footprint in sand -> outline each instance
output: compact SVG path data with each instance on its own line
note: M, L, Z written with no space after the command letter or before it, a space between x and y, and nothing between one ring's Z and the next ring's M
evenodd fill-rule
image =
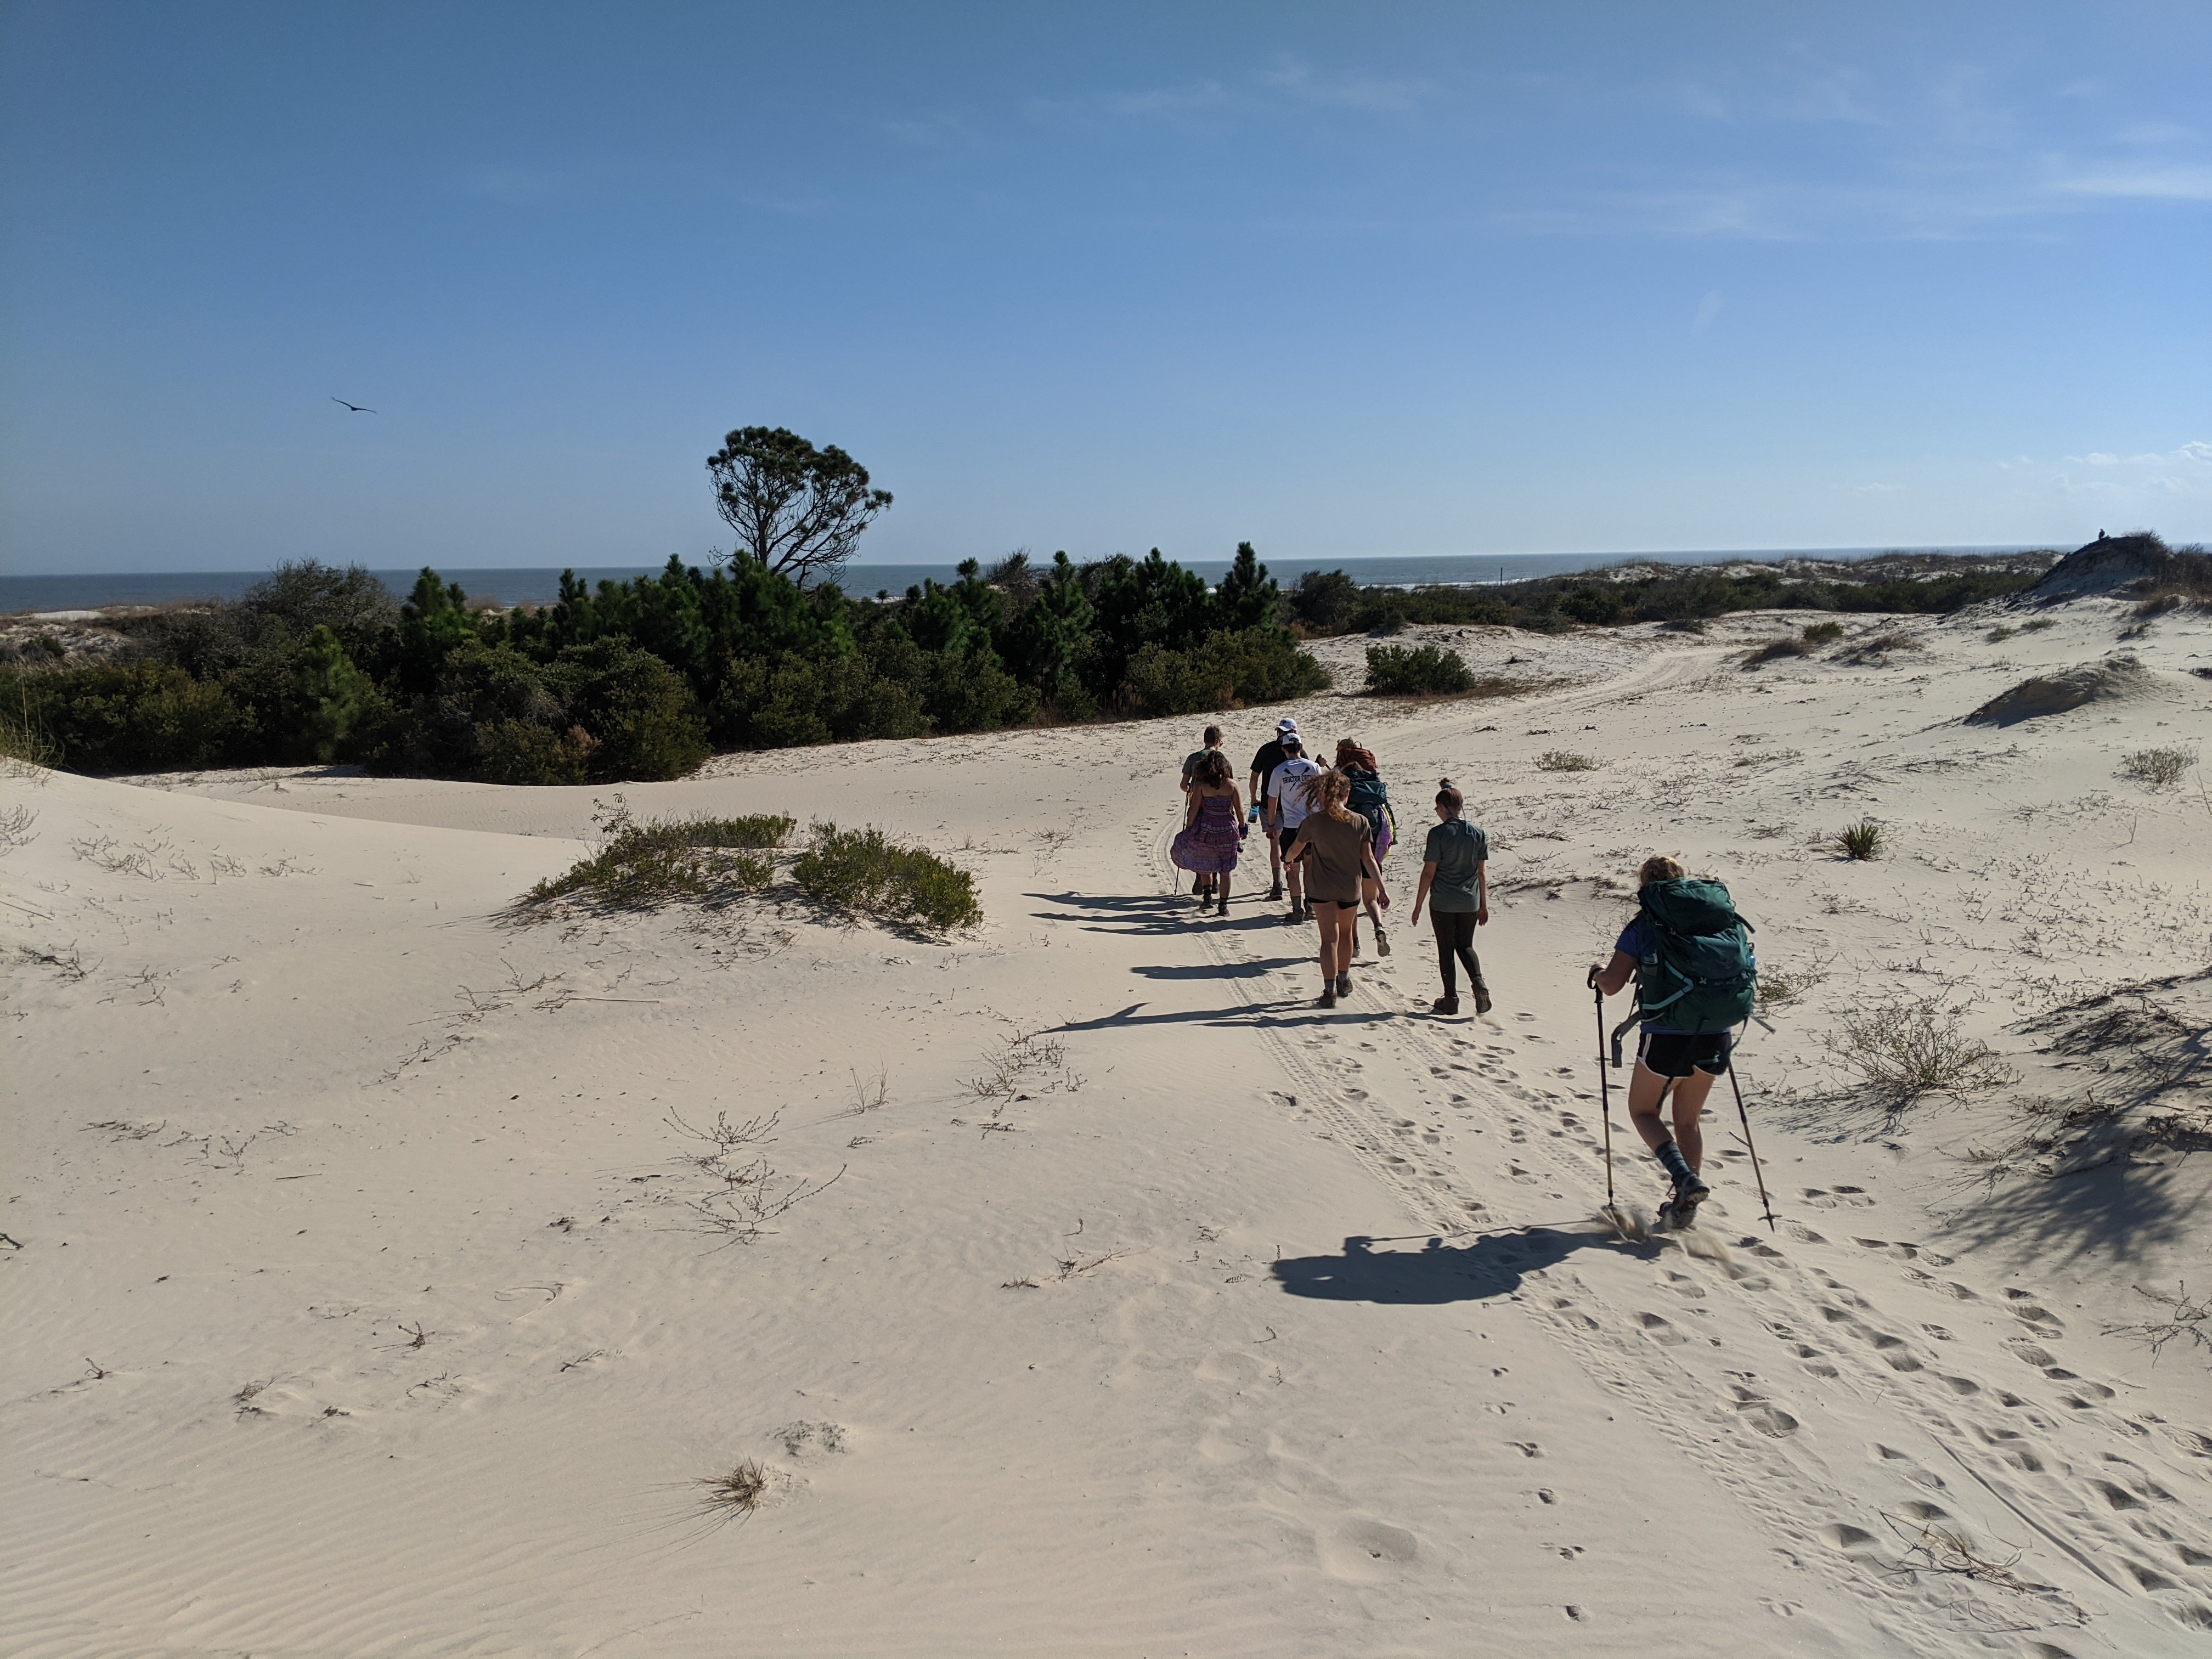
M1649 1338L1665 1346L1677 1346L1687 1342L1687 1337L1662 1316L1649 1312L1640 1312L1636 1315L1637 1322Z
M1540 1458L1546 1455L1538 1443L1526 1443L1515 1441L1505 1443L1519 1451L1524 1457L1532 1459Z

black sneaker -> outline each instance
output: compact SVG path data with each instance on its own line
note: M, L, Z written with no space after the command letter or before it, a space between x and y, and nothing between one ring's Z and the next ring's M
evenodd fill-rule
M1284 895L1284 889L1279 881L1272 885L1267 896L1270 902L1279 902Z
M1486 990L1478 988L1474 994L1474 1001L1475 1012L1478 1016L1488 1013L1492 1006L1492 1001Z
M1459 1000L1455 994L1438 998L1432 1003L1431 1009L1432 1013L1446 1015L1456 1015L1460 1012Z

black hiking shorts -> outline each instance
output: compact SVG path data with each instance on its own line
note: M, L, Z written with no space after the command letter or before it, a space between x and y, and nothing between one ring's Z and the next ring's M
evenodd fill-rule
M1642 1033L1638 1051L1638 1061L1657 1075L1675 1079L1687 1078L1694 1069L1717 1077L1726 1073L1729 1068L1730 1037L1726 1032L1692 1035L1646 1030Z

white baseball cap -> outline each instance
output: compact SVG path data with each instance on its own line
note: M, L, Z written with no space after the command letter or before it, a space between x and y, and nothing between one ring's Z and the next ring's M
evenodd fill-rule
M1277 730L1280 733L1296 733L1298 729L1296 719L1290 717L1285 717L1279 720Z

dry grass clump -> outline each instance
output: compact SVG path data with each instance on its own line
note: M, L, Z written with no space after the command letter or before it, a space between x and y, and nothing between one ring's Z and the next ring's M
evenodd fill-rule
M1867 818L1843 829L1833 837L1831 844L1834 851L1847 860L1867 861L1878 859L1887 848L1886 830L1879 822Z
M1747 668L1755 667L1768 662L1785 658L1802 658L1811 654L1811 647L1800 637L1783 636L1768 641L1747 653L1742 665Z
M1895 1001L1845 1018L1841 1032L1827 1039L1829 1052L1844 1068L1855 1073L1868 1091L1894 1110L1931 1093L1961 1095L1977 1089L2000 1086L2014 1080L2015 1073L1986 1043L1961 1034L1958 1012L1933 1000Z
M0 812L0 856L27 845L34 836L33 826L39 815L35 810L20 804Z
M1842 623L1833 621L1824 621L1807 625L1802 630L1800 637L1809 646L1831 642L1842 637L1844 631Z
M2118 770L2118 776L2158 787L2178 784L2184 774L2197 763L2195 754L2174 745L2136 750L2124 757Z
M1547 751L1536 758L1535 765L1538 769L1551 772L1583 772L1596 769L1596 762L1579 753L1554 749Z
M1990 629L1985 636L1986 641L1992 643L2002 642L2014 637L2019 630L2007 625L2000 624Z
M2056 626L2056 618L2043 617L2031 619L2022 623L2020 631L2025 633L2043 631Z
M1880 664L1894 653L1922 652L1926 649L1925 642L1915 636L1898 630L1889 630L1870 636L1856 643L1844 659L1856 665Z
M613 807L594 815L601 833L601 848L561 875L538 882L522 901L526 906L546 906L557 901L580 899L609 909L642 909L683 899L724 902L766 890L775 872L771 851L788 836L796 821L787 815L765 815L637 821L619 794Z
M1778 1008L1796 1001L1826 981L1832 957L1817 956L1804 965L1788 969L1760 964L1756 984L1757 1001L1762 1009Z
M723 1520L743 1520L758 1510L771 1489L772 1479L768 1470L755 1459L743 1460L725 1474L702 1479L696 1484L703 1489L702 1504L710 1515Z
M939 933L978 924L983 919L972 875L925 849L897 846L876 827L848 831L826 821L812 825L811 843L794 862L792 874L803 892L822 908L850 916L866 915L882 921Z

